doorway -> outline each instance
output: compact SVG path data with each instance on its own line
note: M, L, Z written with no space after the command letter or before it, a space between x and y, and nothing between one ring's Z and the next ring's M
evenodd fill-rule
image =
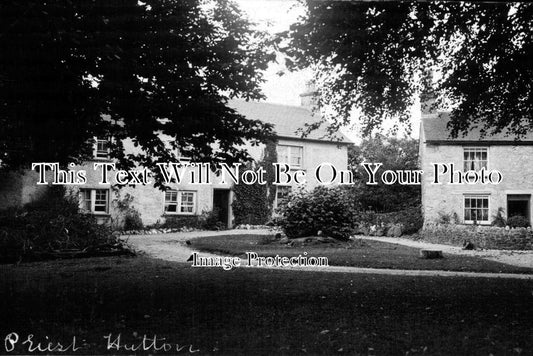
M516 215L520 215L524 217L529 221L530 219L530 195L525 194L515 195L507 195L507 216L508 218Z
M213 194L213 209L218 209L218 220L224 224L229 229L230 215L230 189L214 189Z

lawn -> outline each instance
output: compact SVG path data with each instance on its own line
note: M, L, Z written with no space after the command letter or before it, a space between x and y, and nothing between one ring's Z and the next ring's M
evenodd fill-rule
M462 271L503 273L533 273L532 269L512 266L475 257L446 254L444 259L423 259L419 257L419 249L376 241L364 240L353 242L324 243L304 246L291 246L273 241L270 235L234 235L230 236L218 236L202 237L191 240L191 247L197 250L208 252L225 254L235 256L242 256L247 252L254 252L261 256L283 256L292 257L307 252L309 256L321 256L327 257L330 265L396 269Z
M116 354L117 350L107 350L105 336L112 333L114 339L120 333L123 343L140 342L144 333L151 337L166 338L165 342L187 347L180 354L188 353L189 344L200 354L247 355L295 354L308 355L324 354L377 355L513 355L533 353L533 281L522 280L391 276L237 268L230 271L211 268L192 268L188 265L141 257L113 257L32 263L15 266L0 266L0 328L2 340L9 332L17 332L21 338L34 333L34 341L70 342L76 335L80 349L75 354ZM28 354L28 350L18 343L13 353ZM138 354L166 354L152 349ZM3 341L0 345L0 354L6 353Z

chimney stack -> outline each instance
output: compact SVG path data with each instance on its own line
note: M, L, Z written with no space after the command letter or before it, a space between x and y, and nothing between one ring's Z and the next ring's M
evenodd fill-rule
M300 94L301 102L301 106L304 107L311 109L317 104L317 100L316 98L317 92L314 80L310 80L306 82L306 87L304 93Z
M423 118L433 118L437 117L437 104L436 100L437 98L436 94L432 91L428 91L420 93L421 116Z

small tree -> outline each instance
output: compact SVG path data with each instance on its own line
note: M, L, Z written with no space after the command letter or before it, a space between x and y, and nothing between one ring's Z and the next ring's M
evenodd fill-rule
M378 185L366 185L368 175L365 170L360 164L364 162L377 163L382 163L380 170L415 170L419 168L418 157L418 141L413 139L401 138L391 138L378 134L372 137L363 140L361 144L357 146L353 146L349 148L349 163L355 173L354 175L358 181L354 188L354 194L358 202L366 209L370 207L373 210L383 212L389 212L401 210L410 207L415 207L421 204L421 190L420 185L405 185L397 184L387 185L382 182L379 177Z

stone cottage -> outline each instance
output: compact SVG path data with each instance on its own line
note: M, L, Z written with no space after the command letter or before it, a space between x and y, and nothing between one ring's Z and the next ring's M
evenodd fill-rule
M420 154L421 168L424 172L422 182L422 210L425 224L432 223L438 220L442 213L458 220L459 224L471 224L490 225L499 209L502 209L504 218L520 215L532 222L531 197L533 190L533 135L528 135L518 140L503 133L483 136L479 129L474 129L464 136L460 135L456 138L451 138L447 124L450 118L450 113L432 110L433 105L426 103L422 108L420 136ZM492 171L494 177L500 176L500 182L494 184L487 180L474 182L475 174L470 174L470 183L457 181L461 175L466 176L467 171L484 172L486 177ZM442 164L447 164L448 171L444 173L445 169ZM436 184L435 170L439 176ZM494 182L499 181L495 177Z
M164 192L150 185L125 186L118 191L113 188L115 182L111 180L107 185L100 184L100 172L93 169L93 164L109 162L107 142L97 138L94 150L94 160L74 169L85 169L87 173L87 182L79 187L80 205L83 210L95 215L100 222L116 221L119 214L117 200L122 199L128 194L132 199L130 206L134 207L140 214L143 224L148 225L165 221L168 217L195 216L210 211L214 208L219 209L221 221L231 228L233 217L231 205L233 198L232 182L220 183L220 179L215 179L212 171L212 183L200 185L183 182L169 185L170 189ZM310 95L302 93L302 106L290 106L258 102L249 102L238 100L231 101L229 105L248 118L273 124L278 140L276 147L278 162L287 163L295 170L304 170L310 175L320 163L328 162L340 169L347 169L348 160L347 147L352 143L345 136L328 137L324 127L317 129L304 138L298 130L317 121L318 117L313 115L310 106ZM0 190L0 208L22 205L38 198L45 187L36 185L37 179L37 172L29 171L22 175L14 173L0 177L4 189ZM285 198L296 185L292 183L277 186L275 205ZM247 145L250 156L258 161L262 158L264 146ZM308 179L307 189L311 189L317 184L313 179ZM126 150L134 150L133 143L126 141L124 145ZM185 156L179 161L188 161Z

